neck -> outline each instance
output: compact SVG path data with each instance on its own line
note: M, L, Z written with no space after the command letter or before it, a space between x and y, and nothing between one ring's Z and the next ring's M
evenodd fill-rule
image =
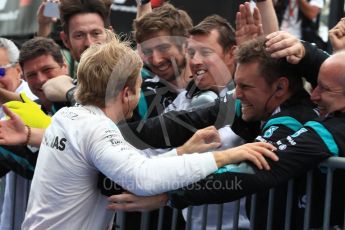
M108 118L110 118L113 122L117 124L119 122L124 119L124 115L122 109L119 109L123 107L117 103L107 103L109 104L102 108L100 108Z

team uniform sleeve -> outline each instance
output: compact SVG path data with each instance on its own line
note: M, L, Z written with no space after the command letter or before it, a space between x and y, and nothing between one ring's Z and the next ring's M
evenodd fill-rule
M0 167L10 170L18 174L27 179L32 179L37 159L38 154L38 150L34 151L33 149L26 146L11 146L1 145L0 148ZM5 172L7 170L4 170L4 174Z
M324 51L320 49L317 48L317 46L308 42L302 41L306 51L305 56L301 61L300 63L296 65L297 69L298 69L301 76L305 77L308 82L310 82L313 87L317 86L317 81L319 70L321 65L330 55Z
M217 168L213 155L211 153L199 154L194 154L163 158L148 158L139 153L139 151L126 142L117 128L109 122L107 125L99 125L89 141L89 159L91 163L105 175L123 188L138 195L152 195L157 194L182 187L199 180L214 172Z
M140 149L149 148L164 148L177 147L183 145L197 130L211 125L215 125L217 129L222 127L228 124L234 108L230 108L226 100L222 99L209 103L205 106L190 110L174 111L165 113L153 118L129 123L122 123L119 127L126 140L131 140L131 144Z
M277 142L276 145L278 149L276 153L280 160L276 162L268 160L271 170L260 170L248 162L244 162L238 165L231 165L221 168L215 173L209 176L205 179L181 189L179 189L169 193L170 199L170 203L173 207L180 208L184 208L191 205L199 205L207 203L220 203L229 202L250 194L260 192L282 184L292 178L302 174L315 167L323 160L331 155L329 149L321 137L312 128L302 128L301 131L297 131L296 134L290 136ZM266 140L262 137L262 141Z

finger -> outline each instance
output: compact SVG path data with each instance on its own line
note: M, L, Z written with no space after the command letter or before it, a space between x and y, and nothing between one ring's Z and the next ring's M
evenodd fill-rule
M345 31L340 31L342 30L338 29L334 31L334 35L335 34L337 38L340 38L344 36L344 33Z
M256 7L254 7L253 17L254 21L254 24L258 26L261 24L262 24L261 14L260 13L258 8Z
M203 131L197 134L196 135L197 141L199 141L207 144L210 143L214 142L215 141L220 140L220 138L217 132L218 131L210 130L203 130Z
M293 42L293 39L289 38L286 38L282 36L279 35L271 39L265 43L266 47L266 50L270 52L273 52L277 50L281 50L288 47L292 46Z
M202 138L206 141L206 143L216 142L220 142L220 135L218 131L216 130L208 130L202 134Z
M20 93L20 97L21 97L23 102L29 104L30 104L34 105L39 106L34 102L28 97L27 96L24 92L22 93Z
M213 143L205 144L204 143L203 149L207 150L214 149L218 148L221 144L220 142L211 142Z
M292 40L296 38L294 37L288 33L283 31L277 31L279 32L274 32L266 37L267 40L265 44L268 47L285 40ZM271 35L274 34L274 36Z
M242 27L241 14L242 13L238 12L236 14L236 31L240 30Z
M261 149L263 150L257 151L256 150L253 154L253 155L258 161L262 168L260 169L264 169L269 170L270 168L269 164L268 163L262 154L262 152L260 151L265 151L268 149Z
M45 7L45 3L44 2L46 1L42 1L42 2L39 7L37 13L37 15L43 15L43 12Z
M6 115L11 119L14 119L18 117L15 113L10 110L7 106L3 105L3 110Z
M209 126L205 128L203 129L205 130L216 130L215 126Z
M123 194L115 195L108 197L108 201L114 202L115 203L132 202L134 201L134 197L133 196L135 195L124 193Z
M259 35L263 35L264 34L263 25L261 24L259 24L258 29Z
M128 212L133 211L134 207L133 208L133 204L129 203L112 203L107 206L107 209L114 210L128 211L130 211Z
M273 32L267 35L266 38L268 40L270 40L279 35L281 31L277 31Z
M282 50L275 51L271 53L271 57L274 58L281 58L290 56L294 55L297 56L297 48L295 47L289 47L291 48L286 48Z
M251 143L257 145L261 147L263 147L272 151L276 151L277 149L275 146L269 143L265 142L254 142L256 143Z
M246 14L246 9L244 4L241 4L239 8L239 12L241 13L241 18L243 23L246 24L247 23L246 20L247 15Z
M274 161L278 161L279 159L279 157L272 151L265 149L267 150L263 152L263 155L268 158L272 159Z
M262 169L263 168L260 162L251 152L253 150L249 150L246 154L245 158L247 158L245 159L251 162L255 165L260 169Z
M265 165L267 163L265 159L265 161L261 160L265 158L263 157L267 157L273 160L274 161L278 161L279 159L277 155L271 150L264 147L258 147L254 149L253 149L257 155L257 157L259 157L262 164ZM266 165L265 168L267 168Z

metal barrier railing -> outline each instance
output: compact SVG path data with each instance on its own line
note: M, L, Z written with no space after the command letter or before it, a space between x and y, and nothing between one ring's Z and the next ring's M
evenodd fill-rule
M326 190L324 204L323 224L322 229L326 230L329 229L330 221L333 175L334 170L339 169L345 169L345 158L335 157L331 157L319 165L326 170ZM306 200L304 212L303 229L310 229L310 222L311 214L313 179L314 181L313 171L309 171L306 175ZM223 205L217 205L216 210L211 210L217 213L216 219L217 219L216 229L218 230L223 229L222 222L223 219L230 218L233 220L231 229L238 230L239 218L240 202L239 200L235 202L233 213L233 216L223 216ZM293 193L295 184L294 180L289 180L287 187L284 228L285 230L294 229L294 226L291 226L292 214ZM267 230L272 229L274 206L275 189L273 188L269 190L268 212L267 219ZM254 229L254 226L257 194L251 196L250 220L250 225L249 229ZM201 230L207 229L207 217L210 211L208 205L203 205ZM186 230L194 229L192 219L193 207L188 207L186 219ZM140 229L143 230L147 229L147 222L149 218L148 213L143 213L142 218L142 224ZM173 223L170 230L176 229L176 224L177 210L175 210L173 216ZM120 222L117 222L118 229L122 230ZM119 212L119 218L125 213ZM156 227L158 230L162 229L161 225ZM345 221L343 224L343 229L345 230ZM344 222L345 220L345 211L344 213ZM162 215L160 211L160 218Z
M326 185L322 226L322 229L326 230L330 228L330 220L332 193L333 176L336 169L345 169L345 158L335 157L331 157L319 165L326 170ZM223 203L212 208L212 212L216 212L216 229L218 230L223 229L222 221L228 218L232 218L232 225L231 229L239 229L240 200L234 202L233 212L233 216L223 216ZM310 229L311 208L312 203L313 185L314 180L313 171L309 171L306 175L306 200L304 213L303 228L305 230ZM284 229L286 230L295 228L291 226L293 193L295 184L293 179L288 182L287 190ZM275 188L269 190L269 194L267 224L267 229L272 229L273 216L274 210L274 204ZM255 194L251 196L250 221L249 229L254 229L255 214L257 203L257 195ZM125 224L126 212L117 212L114 229L125 230ZM204 205L202 211L201 229L208 229L207 217L210 212L209 205ZM186 225L185 229L189 230L193 229L193 211L194 207L188 207L186 218ZM141 223L140 230L149 229L150 214L146 212L143 212L141 218ZM177 222L178 210L174 209L172 216L172 221L171 230L177 229ZM161 208L159 212L157 230L163 229L163 208ZM345 212L344 211L342 227L345 230Z

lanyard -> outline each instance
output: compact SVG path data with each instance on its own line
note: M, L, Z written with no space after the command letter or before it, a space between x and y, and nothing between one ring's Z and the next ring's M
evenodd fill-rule
M289 0L289 17L293 17L294 15L295 8L297 7L298 1L299 0Z

